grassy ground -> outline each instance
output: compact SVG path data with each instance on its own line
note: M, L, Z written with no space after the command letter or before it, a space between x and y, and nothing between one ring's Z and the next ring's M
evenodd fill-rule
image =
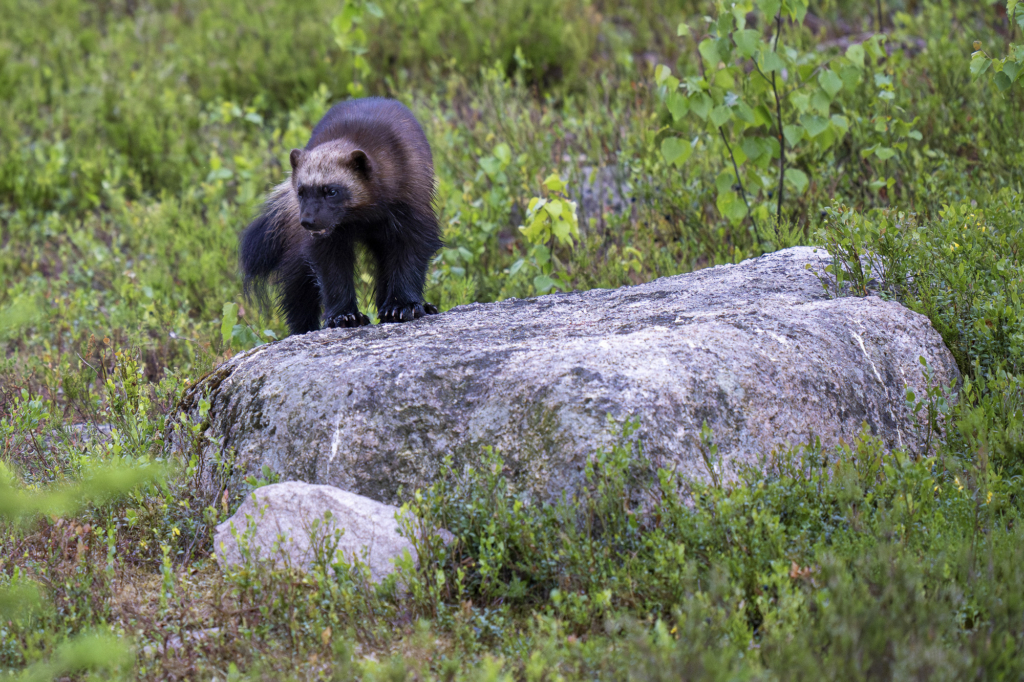
M368 2L0 0L0 459L0 668L32 680L70 674L166 679L638 678L867 679L1020 677L1024 668L1021 472L1024 468L1022 252L1024 245L1024 98L1020 81L1003 91L994 71L971 74L972 52L1009 55L1024 29L1002 3L882 2L869 17L858 2L721 3L656 0L483 0L455 4L426 0ZM796 243L826 244L854 292L866 290L859 257L885 258L887 295L930 317L956 358L965 379L954 402L948 386L913 397L927 457L882 452L868 434L836 451L809 446L765 454L765 467L728 489L691 484L642 467L629 437L601 458L572 506L522 507L508 490L498 466L447 477L409 502L424 517L459 536L452 548L421 547L421 566L400 576L409 592L369 586L361 566L340 565L300 576L251 566L225 576L210 563L210 527L231 511L191 490L189 463L163 459L163 421L184 388L228 355L285 334L281 318L262 315L241 297L236 238L331 102L355 94L393 95L413 107L433 145L446 245L430 270L427 297L443 307L572 288L614 287L742 259ZM579 237L557 239L528 212L531 197L557 198L552 173L578 205ZM637 486L659 487L665 503L657 516L640 521L622 503ZM611 187L601 200L588 188Z

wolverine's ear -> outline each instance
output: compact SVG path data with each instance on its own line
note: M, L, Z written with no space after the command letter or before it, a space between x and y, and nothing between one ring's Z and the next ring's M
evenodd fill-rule
M348 162L348 165L358 174L365 178L369 178L371 171L370 162L368 156L363 150L358 149L351 152Z
M295 148L291 150L290 156L290 160L291 166L293 171L298 168L304 155L304 150Z

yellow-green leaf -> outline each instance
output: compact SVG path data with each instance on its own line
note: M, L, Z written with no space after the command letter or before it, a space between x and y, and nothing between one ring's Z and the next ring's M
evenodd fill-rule
M860 69L864 68L865 51L863 45L859 44L852 44L847 48L846 55L847 59Z
M757 4L759 8L766 16L769 20L773 20L780 11L782 6L781 0L758 0Z
M808 135L812 138L816 137L822 133L828 128L829 120L821 116L815 115L805 115L801 117L801 122L807 131Z
M545 188L553 192L563 192L565 189L565 184L557 174L551 174L545 179L544 184Z
M557 219L561 216L563 209L563 201L556 199L548 201L544 208L553 221Z
M701 92L690 97L690 108L693 113L705 121L712 108L713 102L708 94Z
M690 106L689 99L682 93L677 91L671 93L668 97L666 102L667 106L675 121L681 120L689 110Z
M783 131L786 140L790 147L793 147L801 141L804 135L804 129L802 126L795 124L792 124L784 126Z
M830 97L834 98L837 93L843 88L843 81L836 72L830 69L826 69L818 76L818 82L821 87Z
M801 170L794 168L787 168L784 174L785 179L792 184L799 194L802 194L809 184L809 180L806 174Z
M740 53L745 57L749 58L753 57L757 50L759 41L761 35L759 31L753 30L742 30L733 32L733 39L738 48Z
M724 105L719 105L712 110L710 114L710 120L715 127L720 127L730 120L733 115L732 109Z
M676 137L668 137L661 142L661 152L667 163L680 166L691 156L693 149L691 145L684 139Z
M710 38L702 41L698 47L699 52L706 62L706 69L712 69L716 68L721 59L716 41Z

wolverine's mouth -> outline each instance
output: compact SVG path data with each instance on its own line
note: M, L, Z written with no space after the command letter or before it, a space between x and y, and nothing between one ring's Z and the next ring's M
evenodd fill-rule
M307 230L310 235L315 239L323 238L329 235L332 230L328 228L317 230Z

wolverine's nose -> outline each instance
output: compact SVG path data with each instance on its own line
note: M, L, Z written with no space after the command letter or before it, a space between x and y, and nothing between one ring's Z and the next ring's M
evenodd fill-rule
M301 226L307 230L313 230L315 227L315 223L311 217L302 217L300 221Z

